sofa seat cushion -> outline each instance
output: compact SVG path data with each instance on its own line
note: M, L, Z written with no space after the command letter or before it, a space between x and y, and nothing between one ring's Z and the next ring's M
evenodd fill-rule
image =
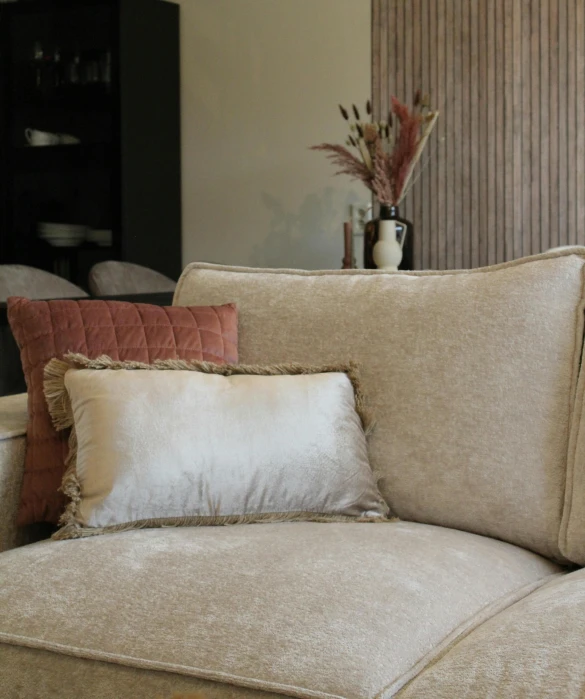
M0 397L0 441L6 440L15 437L26 435L28 418L27 405L28 397L26 393Z
M477 535L415 523L379 524L282 523L223 527L141 530L81 540L43 542L5 553L0 558L0 643L60 654L149 670L159 670L238 686L302 697L389 697L452 640L561 572L557 565L533 553ZM8 676L0 672L0 696L25 669L13 666ZM0 667L8 667L0 651Z
M25 437L28 418L27 407L27 394L0 397L0 501L2 505L0 509L0 552L7 550L25 542L25 533L17 529L16 520L19 498L23 475L23 466L25 451Z
M0 677L0 687L11 687L11 693L5 694L2 699L251 699L281 699L286 695L200 679L196 677L157 670L151 670L57 654L47 651L0 644L0 662L6 664L0 666L7 674L4 683Z
M456 644L444 657L433 663L400 693L400 699L421 699L429 697L436 699L465 699L511 697L526 699L582 699L585 695L585 664L583 660L585 641L585 570L580 570L553 581L499 614Z

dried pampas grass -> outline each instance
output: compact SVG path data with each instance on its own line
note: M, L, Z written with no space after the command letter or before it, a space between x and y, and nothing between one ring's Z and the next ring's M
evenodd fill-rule
M339 104L342 117L349 123L350 131L345 147L340 145L325 143L312 147L313 150L323 151L338 169L336 175L343 174L362 182L374 194L381 204L398 205L416 180L413 175L419 164L424 149L436 123L439 113L430 109L428 96L417 90L414 96L414 106L412 110L393 96L387 121L361 123L359 108L352 104L352 111L356 121L350 124L350 112ZM372 103L368 100L366 107L366 114L372 115ZM357 154L353 153L350 148L356 149Z

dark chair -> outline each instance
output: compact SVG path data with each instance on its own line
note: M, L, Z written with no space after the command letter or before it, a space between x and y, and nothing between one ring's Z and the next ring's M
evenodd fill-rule
M87 297L88 295L83 289L60 277L39 269L22 265L0 265L0 303L4 303L11 296L21 296L32 299L67 298L74 298ZM18 348L8 325L0 324L0 395L19 393L26 390L22 373L19 352Z
M40 269L22 265L0 265L0 302L5 302L9 296L21 296L32 299L67 298L76 298L89 296L79 287L60 277Z
M106 261L93 266L89 273L88 284L91 294L97 296L108 296L166 292L174 292L176 282L160 273L149 268L127 262L111 261Z

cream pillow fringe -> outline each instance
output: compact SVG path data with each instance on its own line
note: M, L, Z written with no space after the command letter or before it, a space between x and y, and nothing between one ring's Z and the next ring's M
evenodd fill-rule
M191 526L210 526L268 522L272 523L298 521L329 522L392 522L398 519L391 517L359 517L311 512L259 513L244 515L213 515L147 519L103 527L84 528L78 520L78 510L81 499L81 489L76 470L77 442L72 408L65 384L65 375L70 369L117 370L174 370L193 371L224 376L241 375L275 376L280 375L301 375L336 372L347 374L354 390L356 411L367 437L373 431L374 423L367 408L361 385L357 363L353 362L312 366L289 363L266 366L244 365L220 365L208 362L177 360L157 360L152 364L130 361L117 361L106 355L91 359L81 354L69 353L62 360L52 359L44 368L44 391L53 424L57 432L71 427L69 439L69 451L66 461L67 468L60 489L70 500L59 522L63 526L51 537L56 540L88 537L105 533L121 532L144 528Z

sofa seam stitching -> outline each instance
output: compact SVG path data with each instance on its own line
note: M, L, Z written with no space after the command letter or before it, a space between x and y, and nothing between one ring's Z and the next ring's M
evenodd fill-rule
M418 672L401 684L401 680L409 675L426 656L422 657L408 669L390 683L382 688L372 699L390 699L429 669L433 667L468 637L487 623L554 580L565 576L567 572L559 572L550 574L510 592L480 608L473 616L462 622L437 643L435 647L447 642L444 648L437 651L432 650L428 653L431 657ZM492 606L497 610L488 617L474 625L473 620ZM447 641L448 637L455 634L451 641ZM509 603L504 603L507 598L511 599ZM393 691L391 695L386 694L389 690ZM505 606L499 607L500 603ZM458 629L463 630L458 633Z
M287 689L295 691L295 696L307 696L325 699L348 699L342 695L319 691L300 686L266 681L219 671L211 671L180 664L166 663L162 661L149 660L136 657L57 643L48 642L32 637L6 633L0 631L0 643L21 648L29 648L51 652L55 654L84 659L147 670L173 672L185 676L263 691L280 691ZM52 648L44 647L42 643L53 646ZM178 672L179 668L189 672ZM29 641L28 644L17 641ZM121 658L127 662L120 662Z

